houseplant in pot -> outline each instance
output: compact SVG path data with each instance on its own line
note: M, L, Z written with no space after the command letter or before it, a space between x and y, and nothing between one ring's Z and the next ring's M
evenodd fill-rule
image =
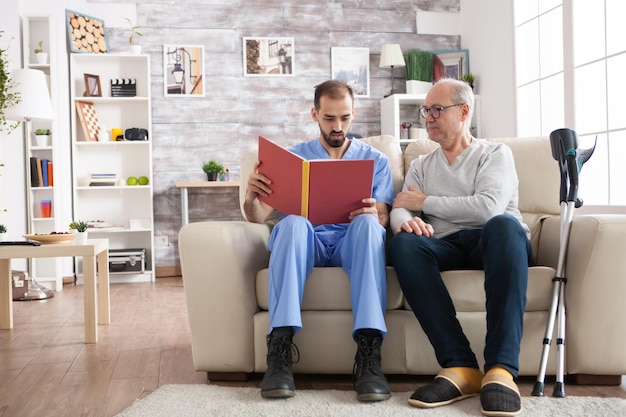
M407 51L404 53L406 76L406 90L407 94L426 94L432 86L433 72L433 53L414 48Z
M69 227L75 234L75 240L76 244L86 244L87 238L87 233L88 223L84 221L74 221L70 223Z
M50 145L49 138L50 140L51 130L49 129L36 129L35 132L35 137L37 146L48 146Z
M202 164L202 169L207 175L207 181L216 181L220 173L224 171L224 165L214 160L207 161Z
M128 22L129 26L128 32L130 32L129 41L131 48L131 52L136 55L141 54L141 45L135 44L135 36L143 36L143 34L138 31L141 27L139 24L135 24L130 19L125 17L124 19Z
M7 227L3 224L0 224L0 241L2 241L6 240Z
M34 50L35 55L37 60L37 63L41 65L46 65L48 62L48 53L44 52L43 45L43 41L39 41L37 45L39 45Z

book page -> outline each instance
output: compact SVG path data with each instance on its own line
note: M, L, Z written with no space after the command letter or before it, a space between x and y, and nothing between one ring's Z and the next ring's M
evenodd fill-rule
M257 171L272 180L271 188L273 193L267 197L259 196L260 200L282 213L286 215L292 214L301 215L302 171L302 167L304 160L299 156L285 149L262 137L259 137L258 148L258 159L261 163Z
M362 199L371 197L374 165L374 160L318 160L310 161L310 172L308 218L314 224L332 224L349 222L348 216L350 212L363 207Z

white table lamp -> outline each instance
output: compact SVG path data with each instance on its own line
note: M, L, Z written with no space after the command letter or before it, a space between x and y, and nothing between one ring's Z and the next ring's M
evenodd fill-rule
M53 111L45 75L42 71L29 69L15 69L10 72L10 77L14 82L13 93L19 94L20 102L14 106L6 110L5 117L8 120L24 121L24 144L26 150L27 148L27 143L30 139L31 133L31 120L51 120L55 117ZM31 274L28 290L21 299L28 300L46 299L53 297L52 291L37 283L32 273L32 263L29 262ZM30 181L30 176L28 175L29 163L25 170L27 174L26 181ZM30 196L27 196L27 204L30 205Z
M380 59L379 68L391 68L391 90L390 94L384 96L386 97L394 94L394 87L393 68L397 66L400 67L405 67L405 62L402 51L399 44L385 44L382 48Z

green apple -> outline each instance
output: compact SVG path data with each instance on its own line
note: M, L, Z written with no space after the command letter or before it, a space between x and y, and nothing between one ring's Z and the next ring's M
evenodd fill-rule
M127 185L132 186L137 185L138 181L139 180L135 177L131 176L132 177L128 177L127 181Z
M149 181L148 177L144 176L140 176L138 179L139 186L140 185L148 185Z

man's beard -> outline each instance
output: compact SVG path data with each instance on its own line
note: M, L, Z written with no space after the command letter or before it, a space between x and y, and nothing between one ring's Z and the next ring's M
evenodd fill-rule
M345 142L346 138L345 132L344 134L342 130L341 132L336 132L332 131L330 134L326 133L320 129L322 136L327 144L331 147L338 148L342 147ZM334 133L341 133L342 135L341 139L337 140L333 139L332 140L330 135Z

